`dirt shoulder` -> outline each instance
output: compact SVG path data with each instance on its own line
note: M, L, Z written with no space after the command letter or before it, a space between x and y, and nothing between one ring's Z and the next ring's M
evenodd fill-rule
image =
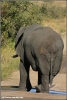
M54 94L40 93L32 93L28 92L16 91L11 91L3 92L2 90L2 96L5 97L7 96L12 97L20 97L18 98L22 97L23 99L24 100L44 100L42 99L49 100L66 100L66 96L64 95L58 95ZM17 100L22 100L20 99L16 99ZM12 99L12 100L16 100L14 99Z

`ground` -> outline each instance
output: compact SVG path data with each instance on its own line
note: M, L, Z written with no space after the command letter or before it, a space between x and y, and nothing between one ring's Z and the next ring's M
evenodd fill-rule
M66 98L66 96L64 95L50 94L48 94L44 93L46 94L42 93L34 93L19 91L11 90L11 87L9 86L18 86L19 84L19 77L20 79L19 75L19 71L14 71L16 72L13 72L10 78L6 80L1 82L1 86L6 86L7 86L7 90L3 90L2 88L1 95L3 97L10 96L10 97L14 96L12 97L20 96L18 97L23 97L23 100L34 100L34 99L38 100L39 98L39 100L46 99L54 99L52 100L57 99L55 100L60 99L64 99L65 100ZM67 37L63 38L64 44L64 51L63 56L64 54L63 59L63 60L60 72L54 79L52 85L51 87L50 85L50 90L61 91L65 91L66 93L66 39L65 38ZM30 78L32 86L35 87L37 84L37 72L34 72L30 67ZM5 87L3 88L6 89Z

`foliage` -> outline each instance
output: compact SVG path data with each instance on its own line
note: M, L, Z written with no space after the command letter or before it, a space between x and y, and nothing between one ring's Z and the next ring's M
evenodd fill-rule
M2 12L1 17L2 15L1 19L2 17L1 24L2 22L1 26L2 25L1 29L2 33L2 44L4 41L4 44L6 40L10 38L14 41L15 39L15 35L16 37L17 32L21 26L26 26L30 25L34 23L37 23L42 24L42 21L47 18L53 18L57 19L55 18L65 17L65 12L66 10L64 6L64 8L62 7L58 7L52 4L52 2L46 2L44 3L40 6L35 4L35 3L28 1L19 1L21 2L17 1L2 1L2 7L1 14Z
M58 6L55 5L51 2L46 2L48 3L45 3L42 5L40 11L41 9L41 13L43 13L46 17L51 18L52 18L56 19L65 17L66 13L66 8L65 8Z
M13 1L9 1L7 2L2 2L2 40L7 40L5 39L10 38L14 39L17 32L21 26L27 26L33 23L40 23L41 19L38 6L33 7L35 6L31 3L27 1L23 2L20 2L16 1L18 2Z

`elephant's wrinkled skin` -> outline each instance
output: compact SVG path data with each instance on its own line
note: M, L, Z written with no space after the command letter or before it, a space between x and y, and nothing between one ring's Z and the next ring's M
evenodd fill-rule
M62 60L63 52L64 45L62 39L59 34L52 29L53 28L47 27L43 27L39 25L35 24L33 25L32 25L26 28L21 27L16 37L16 41L15 48L17 52L17 55L13 56L16 57L18 55L20 58L20 79L19 88L24 91L27 87L28 92L32 87L32 86L29 79L29 70L31 64L33 70L36 71L38 71L38 86L36 86L37 92L49 92L49 84L51 84L53 79L58 73L60 71L61 65Z

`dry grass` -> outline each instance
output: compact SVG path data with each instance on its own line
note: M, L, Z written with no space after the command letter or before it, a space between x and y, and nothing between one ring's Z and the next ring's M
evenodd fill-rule
M62 18L64 19L46 19L41 23L45 26L50 26L51 27L62 36L65 36L66 34L66 18Z
M64 0L62 1L54 1L53 3L57 6L66 7L66 1Z
M3 80L9 77L13 71L17 70L19 66L19 58L14 59L11 57L15 54L15 50L8 45L6 47L2 48L1 61L1 73L2 71L1 76L2 76L1 80Z
M64 0L65 1L58 0L60 1L30 1L37 5L40 5L40 7L43 3L47 2L48 4L50 2L57 6L66 7L66 1Z

